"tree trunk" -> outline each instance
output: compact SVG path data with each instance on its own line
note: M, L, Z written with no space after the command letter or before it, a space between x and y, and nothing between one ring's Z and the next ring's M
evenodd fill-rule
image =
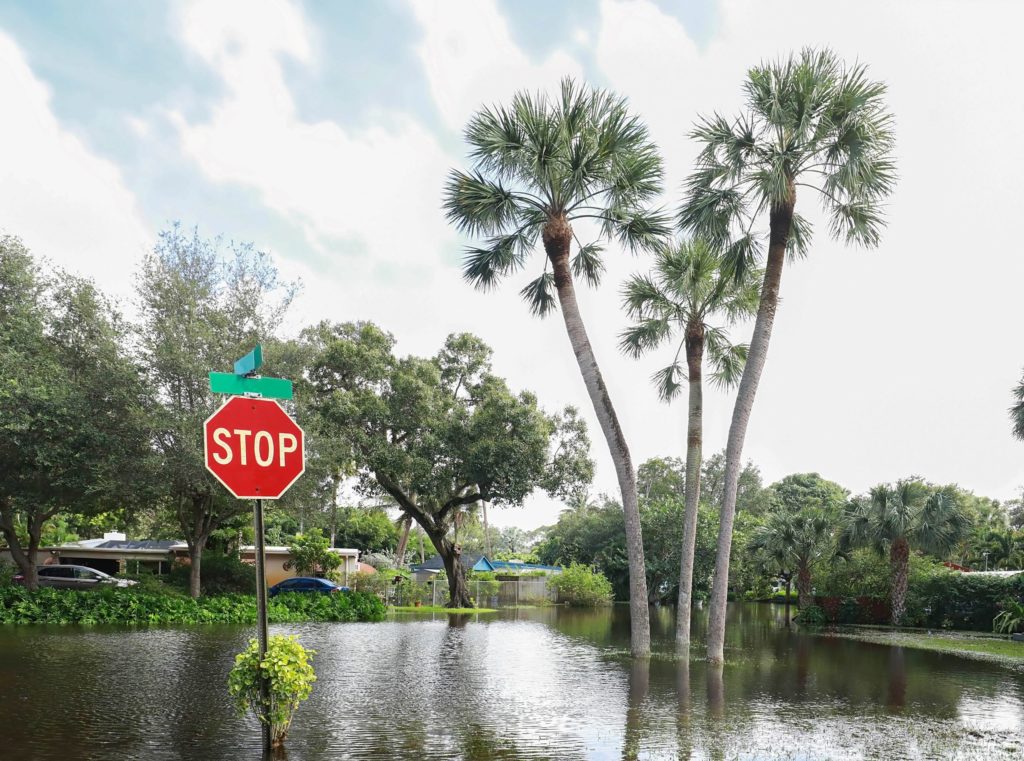
M790 202L773 208L770 215L770 236L767 260L757 316L735 404L727 442L724 492L721 510L716 562L710 605L707 645L707 658L712 663L724 663L725 622L729 579L729 566L738 484L744 440L759 382L765 363L778 301L781 278L792 221L795 201L795 189L790 181Z
M786 584L785 601L785 626L789 627L791 623L791 583L792 581L791 574L786 574L785 577Z
M813 596L812 581L810 569L808 564L805 563L800 565L797 576L798 606L801 611L804 611L814 603Z
M474 606L469 594L465 570L460 560L461 552L457 544L449 541L443 536L430 536L443 561L448 579L450 598L448 608L470 608Z
M491 542L491 537L489 531L489 527L487 515L487 500L481 500L482 515L485 538L485 544L487 552L487 556L489 560L493 560L493 550Z
M700 473L702 458L702 360L704 344L704 325L696 325L689 329L686 338L689 389L688 410L684 520L676 625L676 642L678 647L688 647L690 643L693 569L700 493Z
M190 562L189 593L193 599L198 599L201 594L201 565L202 553L206 543L206 536L195 537L188 542L188 546Z
M909 573L909 546L906 538L900 538L893 542L890 551L892 578L891 605L891 621L894 626L898 626L902 624L903 617L905 612Z
M24 579L24 586L30 590L36 590L38 586L37 554L41 539L41 531L44 523L53 513L33 513L31 518L27 522L27 532L29 536L29 542L27 547L23 547L18 537L14 511L10 504L5 501L0 501L0 532L6 540L11 555Z
M401 525L401 532L399 544L396 551L396 565L399 569L404 565L404 561L408 545L408 541L411 529L412 521L411 516L405 515L402 520Z
M564 218L555 218L546 223L542 236L545 250L552 264L555 286L568 336L589 396L608 446L615 468L623 504L630 586L631 651L634 657L648 657L650 653L650 635L648 601L643 545L636 485L636 476L628 447L590 343L577 303L569 263L569 253L572 237L572 228Z

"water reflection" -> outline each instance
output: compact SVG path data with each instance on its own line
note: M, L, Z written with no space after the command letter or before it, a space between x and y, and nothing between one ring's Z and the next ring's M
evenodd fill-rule
M287 746L287 760L442 758L463 759L824 758L978 758L1011 749L1024 752L1019 735L1024 716L1024 676L998 666L939 654L808 635L785 627L783 609L750 604L730 608L725 667L712 668L702 659L706 614L693 616L693 650L686 659L675 650L673 610L652 609L653 658L636 662L628 657L629 625L625 608L596 612L548 608L489 615L403 615L383 624L275 626L277 632L293 633L315 650L318 681L312 699L301 708ZM252 633L243 627L219 627L147 630L77 629L0 627L0 756L48 760L69 758L232 759L261 758L256 722L236 716L226 696L225 681L233 657Z

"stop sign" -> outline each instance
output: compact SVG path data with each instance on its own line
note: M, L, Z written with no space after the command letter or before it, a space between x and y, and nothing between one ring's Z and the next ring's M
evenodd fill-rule
M235 396L231 398L204 422L204 446L206 467L235 497L243 499L278 499L304 471L304 454L303 431L274 400Z

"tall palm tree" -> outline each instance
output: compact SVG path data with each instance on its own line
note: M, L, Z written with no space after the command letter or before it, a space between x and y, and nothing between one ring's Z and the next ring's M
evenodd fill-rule
M746 112L733 120L718 115L702 120L691 135L703 145L680 212L680 223L695 234L727 246L728 270L739 276L765 255L765 267L758 311L727 440L725 484L708 634L708 659L722 662L730 551L743 443L759 381L764 366L778 302L782 270L787 257L807 254L812 234L810 223L796 211L798 190L819 198L833 237L867 246L877 245L884 222L881 207L895 183L892 119L884 104L885 85L868 79L864 65L845 66L831 51L805 50L787 60L759 65L749 71L744 87L747 98ZM767 231L757 227L767 221Z
M758 298L757 281L753 276L740 281L722 275L723 261L721 253L700 238L664 244L657 252L653 272L647 275L636 275L624 285L623 296L626 310L635 323L622 334L621 349L636 358L678 335L680 341L672 362L652 377L662 400L671 402L683 389L681 355L685 355L688 405L684 524L676 623L676 642L681 647L689 646L693 571L702 460L702 375L705 352L713 370L712 382L721 386L733 386L738 381L746 354L747 346L731 344L723 328L711 323L718 318L726 325L755 315Z
M883 555L888 554L891 568L891 617L893 625L899 625L904 615L909 573L909 556L912 548L942 557L951 551L969 528L969 519L959 505L947 494L940 491L931 492L921 480L907 478L893 486L885 484L874 487L867 497L851 502L846 511L839 543L840 553L855 546L870 546Z
M1014 403L1010 409L1010 414L1013 426L1013 435L1019 439L1024 440L1024 377L1013 391Z
M772 558L783 572L795 575L798 594L798 605L802 610L813 604L812 565L832 547L832 527L826 515L815 510L794 513L778 509L769 514L765 522L755 530L749 546L751 550Z
M632 654L646 657L650 648L645 569L635 476L629 449L592 349L576 299L574 277L596 286L603 271L599 242L580 243L580 237L590 224L596 224L599 239L617 240L631 250L651 249L669 233L669 225L660 213L646 207L661 191L662 161L645 125L628 111L626 101L603 90L587 90L568 79L563 81L558 99L520 91L509 105L481 109L471 119L465 131L473 166L469 172L452 171L445 190L444 207L448 218L459 230L484 239L482 246L468 248L464 262L464 277L483 291L524 267L540 239L545 255L543 272L521 291L534 315L545 316L559 305L572 348L615 466L624 509L630 576Z

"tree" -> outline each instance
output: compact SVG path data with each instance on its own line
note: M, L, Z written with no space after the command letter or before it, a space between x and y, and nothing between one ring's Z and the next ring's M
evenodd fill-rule
M534 315L544 317L559 305L571 345L615 467L625 515L631 584L631 649L635 656L647 656L651 650L642 540L634 470L627 443L601 373L576 300L574 277L597 286L603 271L600 243L581 244L579 234L590 220L600 225L601 239L615 239L632 250L653 248L669 231L661 215L645 207L661 190L662 162L643 122L628 113L626 101L600 89L588 91L566 78L558 99L522 92L514 96L510 107L483 108L472 117L464 133L471 148L472 170L451 172L443 201L448 218L459 230L485 238L483 245L467 249L463 275L477 288L487 290L523 267L540 239L546 259L542 274L521 291ZM577 254L569 258L575 241Z
M708 633L708 658L722 663L730 554L742 449L757 388L766 360L786 257L807 255L812 233L808 220L796 212L797 188L807 189L821 201L833 237L866 246L877 245L884 222L881 205L894 186L893 120L884 103L885 85L868 79L864 65L845 66L831 51L806 50L785 60L751 68L745 83L747 112L732 121L721 115L703 119L691 135L703 145L679 215L682 228L726 248L727 271L740 278L763 254L765 235L754 226L767 217L767 254L757 316L735 404L726 447L726 475Z
M795 513L781 506L780 509L769 514L765 523L756 529L749 546L750 550L770 559L787 582L787 624L789 620L789 581L795 574L799 598L798 603L802 610L813 604L812 565L830 549L832 542L831 522L821 510L803 509Z
M891 615L893 625L899 625L904 615L909 572L909 556L912 549L922 550L942 558L956 545L969 528L969 522L961 507L945 492L931 489L920 479L905 479L894 486L884 484L874 487L867 496L853 501L846 507L839 545L841 552L857 546L871 547L882 556L889 555L891 575Z
M681 391L684 374L680 356L685 355L688 405L684 521L676 618L676 642L682 646L689 647L692 582L702 459L703 370L705 351L712 369L712 382L721 387L732 387L738 381L746 356L747 346L731 344L723 327L711 323L721 321L726 327L755 313L758 297L756 279L752 276L739 280L725 274L722 253L701 239L664 244L657 252L652 274L631 277L624 288L624 303L628 314L635 322L622 334L621 349L635 358L662 345L676 334L680 340L673 361L654 375L653 380L663 401L673 401Z
M1014 404L1010 407L1010 413L1012 424L1013 435L1019 439L1024 440L1024 376L1013 391Z
M326 576L339 567L342 562L341 556L331 551L329 538L325 536L319 528L313 528L303 534L296 535L289 544L289 551L292 557L292 562L298 575L303 576Z
M514 526L504 528L500 532L500 545L502 550L506 551L512 555L515 555L526 550L528 546L528 533L521 528Z
M566 498L580 491L590 481L593 466L588 456L589 440L574 408L567 408L557 415L548 415L538 407L536 398L528 392L513 393L503 380L490 373L490 349L477 338L465 335L450 336L443 351L433 358L396 357L393 337L370 323L351 323L329 327L332 336L310 370L317 412L323 419L323 428L346 446L358 468L359 490L368 497L388 496L424 530L445 564L452 608L472 607L458 543L452 537L457 514L484 499L496 507L518 506L537 487L554 496Z
M356 548L368 554L394 551L398 543L399 530L383 510L349 507L343 509L337 528L334 546Z
M128 356L125 326L114 309L90 282L59 272L43 272L17 238L0 236L0 532L30 589L37 588L36 555L47 523L60 514L64 524L74 515L91 517L103 511L130 507L142 501L143 478L134 478L146 469L148 457L146 418L148 396L138 368Z
M160 498L172 508L189 549L191 596L198 597L201 590L201 557L210 534L227 520L248 510L249 502L235 499L205 470L203 451L203 423L221 401L209 391L208 373L213 369L230 367L232 362L275 333L295 294L296 285L280 283L268 254L257 251L250 245L231 244L225 259L220 240L203 240L195 229L189 236L176 225L160 234L154 250L144 258L136 286L141 320L139 340L150 386L156 391L159 406L153 420L155 453L159 460ZM263 368L273 375L273 358Z

